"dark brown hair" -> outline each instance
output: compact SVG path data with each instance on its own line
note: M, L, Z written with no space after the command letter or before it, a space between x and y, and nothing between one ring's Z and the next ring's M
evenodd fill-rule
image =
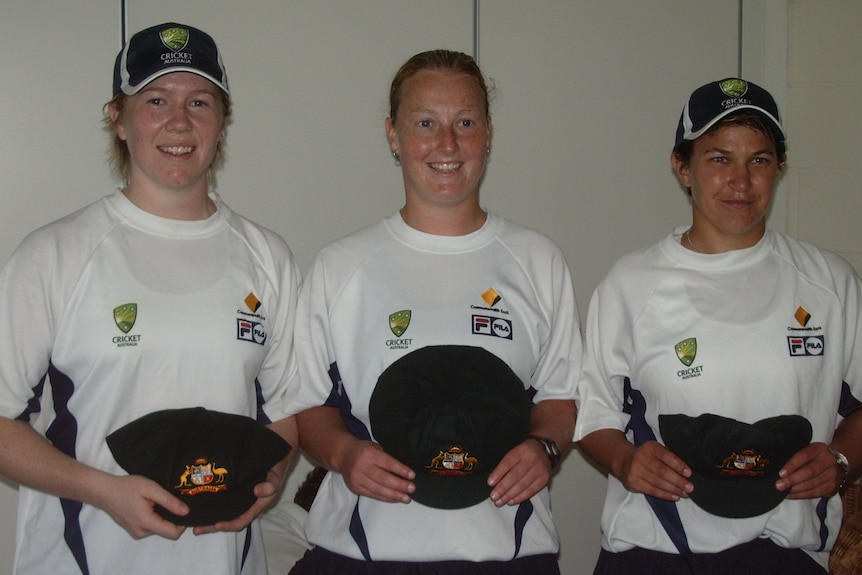
M727 126L743 126L765 135L775 146L776 157L780 167L784 164L786 157L786 143L782 140L777 140L773 132L770 128L769 120L757 112L749 109L743 109L728 115L717 122L699 137L709 134L712 134ZM691 160L694 149L694 140L686 140L674 147L673 152L677 160L682 164L687 166Z

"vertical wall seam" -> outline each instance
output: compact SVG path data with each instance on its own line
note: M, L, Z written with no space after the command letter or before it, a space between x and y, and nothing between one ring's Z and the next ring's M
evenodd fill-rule
M478 64L480 60L479 54L480 24L480 0L473 0L473 58Z
M738 34L737 57L737 77L742 78L743 62L743 4L744 0L738 0Z
M119 0L120 28L120 37L121 43L120 47L121 51L127 40L126 4L126 0Z

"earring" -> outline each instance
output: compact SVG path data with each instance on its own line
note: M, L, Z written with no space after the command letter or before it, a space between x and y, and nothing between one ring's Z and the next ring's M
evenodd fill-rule
M395 163L396 166L401 166L401 162L400 157L397 151L393 150L392 153Z

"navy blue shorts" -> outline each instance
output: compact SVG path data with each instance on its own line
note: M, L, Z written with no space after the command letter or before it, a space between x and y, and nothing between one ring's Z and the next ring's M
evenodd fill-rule
M537 555L519 558L508 561L498 561L476 562L458 560L431 562L381 561L368 561L354 559L340 555L319 547L308 550L290 571L288 575L560 575L556 554Z
M826 575L827 571L801 549L788 549L779 546L769 539L759 539L716 553L692 554L681 555L636 548L616 554L602 549L593 575L757 575L770 574L793 575Z

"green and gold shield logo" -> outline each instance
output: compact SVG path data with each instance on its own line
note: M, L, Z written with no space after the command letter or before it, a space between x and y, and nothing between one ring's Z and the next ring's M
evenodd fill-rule
M675 351L678 358L686 367L691 366L695 359L697 351L697 343L696 338L688 338L681 341L675 345Z
M739 79L728 79L720 83L720 88L728 97L740 97L746 93L748 88L748 85L746 81Z
M114 308L113 313L115 323L120 330L124 333L128 333L133 327L136 321L137 309L137 303L127 303Z
M412 314L411 310L400 310L402 311L395 312L389 315L389 328L396 337L400 337L408 329Z
M175 52L179 52L187 45L189 38L189 29L174 27L165 29L160 32L160 38L163 44L169 49Z

